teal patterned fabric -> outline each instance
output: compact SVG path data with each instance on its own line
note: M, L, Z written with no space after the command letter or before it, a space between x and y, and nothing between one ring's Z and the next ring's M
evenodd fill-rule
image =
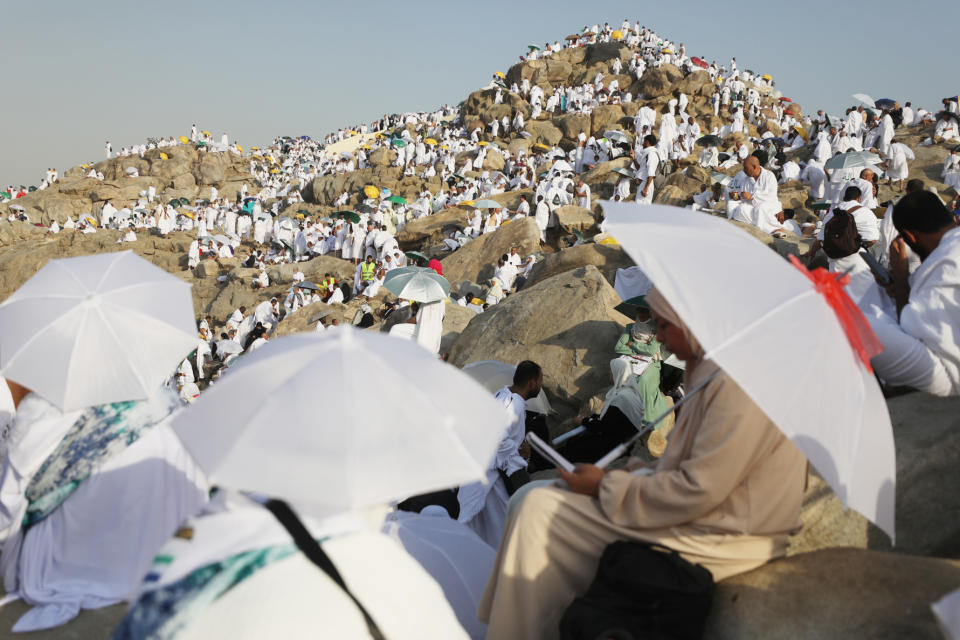
M245 552L197 569L177 582L143 594L131 608L115 630L111 640L172 640L210 605L222 595L269 564L282 560L299 550L291 543ZM157 580L164 564L168 564L172 559L161 555L154 560L154 570L144 578L146 583Z
M71 427L55 450L44 462L27 487L26 494L28 505L23 524L25 530L45 518L65 500L92 474L110 459L124 450L181 406L178 395L170 390L163 389L147 400L122 402L91 407L85 410Z

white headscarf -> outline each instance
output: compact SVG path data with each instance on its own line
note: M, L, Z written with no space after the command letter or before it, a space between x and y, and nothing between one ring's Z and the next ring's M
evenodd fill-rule
M611 406L617 407L630 421L638 430L642 427L645 411L645 406L630 364L626 359L617 358L611 361L610 365L613 378L613 387L607 392L603 406L599 415L603 417Z

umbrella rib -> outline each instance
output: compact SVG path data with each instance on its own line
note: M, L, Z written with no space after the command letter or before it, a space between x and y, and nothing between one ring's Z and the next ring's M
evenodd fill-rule
M120 256L124 255L129 253L129 251L123 251L116 254L115 253L116 257L110 263L104 271L100 279L95 286L94 291L100 292L99 290L100 288L106 280L108 276L120 260Z
M63 319L77 310L77 306L62 315L53 319L32 335L26 340L2 366L2 370L7 370L29 346L56 323Z
M72 270L65 267L61 261L52 261L47 265L58 268L71 277L85 293L91 293L91 291L77 276Z

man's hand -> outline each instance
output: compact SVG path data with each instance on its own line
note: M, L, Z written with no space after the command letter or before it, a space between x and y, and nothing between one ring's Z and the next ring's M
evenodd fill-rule
M753 196L752 193L746 192L741 192L740 197L742 200L749 201L753 200Z
M525 439L520 445L518 449L519 455L526 460L529 460L531 456L531 447L529 443Z
M573 492L597 498L599 495L599 487L606 472L605 470L590 464L579 464L572 473L566 471L562 469L558 469L559 474Z
M891 284L887 286L886 290L896 304L898 317L908 302L910 293L909 276L909 264L906 244L902 237L898 235L890 244L890 268Z

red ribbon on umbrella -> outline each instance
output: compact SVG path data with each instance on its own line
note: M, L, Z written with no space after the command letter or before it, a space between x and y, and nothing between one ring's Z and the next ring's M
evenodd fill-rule
M845 291L844 286L850 282L849 275L827 271L821 267L810 271L793 255L789 255L790 262L806 277L813 283L816 290L824 299L834 312L851 346L869 373L874 373L869 360L885 349L861 311Z

